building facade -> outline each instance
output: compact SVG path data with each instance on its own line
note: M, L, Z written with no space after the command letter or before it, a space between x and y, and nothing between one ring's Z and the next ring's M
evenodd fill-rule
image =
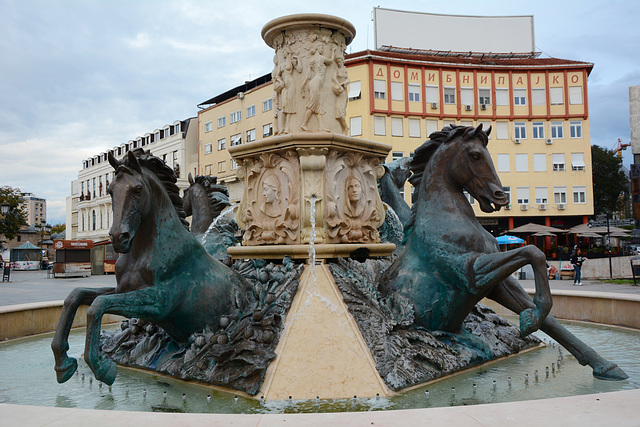
M92 157L83 161L83 165L78 174L78 179L71 183L71 196L67 197L66 221L67 239L88 239L97 242L109 239L109 231L113 217L110 197L105 190L114 177L114 170L107 160L109 151L117 158L121 160L131 149L142 148L163 159L166 164L173 168L178 176L178 185L182 190L188 187L188 173L196 174L198 161L197 118L190 118L169 124Z
M41 198L36 197L31 193L22 193L23 204L27 213L26 222L29 227L32 228L35 226L40 226L46 223L46 213L47 209L46 200Z
M531 221L563 228L583 223L593 212L593 195L589 125L587 79L594 64L553 58L539 58L534 54L455 54L392 48L364 52L346 55L346 63L350 81L347 112L350 135L393 145L388 160L408 156L434 132L450 124L493 127L488 148L511 203L508 209L490 214L483 213L476 202L469 197L477 216L486 228L497 234ZM273 132L274 113L271 97L274 90L268 75L230 90L202 104L209 105L198 113L199 145L199 174L216 175L229 186L232 202L241 200L242 186L235 173L236 165L226 149L230 146L270 136ZM405 185L405 199L410 202L411 186Z

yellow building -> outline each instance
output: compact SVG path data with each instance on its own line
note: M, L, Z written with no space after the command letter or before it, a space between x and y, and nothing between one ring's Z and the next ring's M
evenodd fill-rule
M474 200L470 200L478 217L486 228L497 234L531 221L563 228L586 222L586 217L593 214L593 193L587 95L587 78L594 64L553 58L539 58L534 54L460 54L392 48L348 54L346 60L350 80L347 116L351 136L392 144L393 149L388 160L409 155L427 139L429 134L449 124L492 127L489 148L497 170L511 201L509 209L490 214L483 213ZM241 184L234 174L236 166L226 150L229 146L269 136L273 133L272 88L269 74L208 100L199 106L209 106L199 112L199 174L218 176L229 187L232 202L241 198ZM409 203L411 187L407 182L404 196Z

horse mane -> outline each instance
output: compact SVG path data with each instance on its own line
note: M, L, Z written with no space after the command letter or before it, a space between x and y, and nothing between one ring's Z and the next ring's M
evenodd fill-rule
M415 150L414 155L411 159L409 166L412 175L408 180L414 188L412 195L412 200L411 215L404 228L405 234L403 245L406 241L413 228L417 214L417 204L422 194L417 190L421 183L423 178L424 172L433 155L442 144L449 143L460 138L464 140L476 137L482 140L484 146L486 147L488 143L488 134L491 128L486 132L482 130L482 123L477 128L452 124L444 127L442 130L431 133L428 140Z
M207 195L210 210L214 218L215 218L227 207L231 205L229 198L229 193L227 187L223 185L217 184L217 177L199 175L194 178L194 183L200 185L204 188Z
M186 219L187 215L183 208L183 201L180 195L180 190L176 183L177 179L176 175L173 169L166 165L163 160L155 156L148 150L144 150L140 147L130 151L137 159L140 165L144 167L155 175L160 181L165 189L180 220L184 227L189 231L189 224ZM126 155L122 160L122 165L130 169L132 168L129 160ZM116 174L119 172L116 169Z

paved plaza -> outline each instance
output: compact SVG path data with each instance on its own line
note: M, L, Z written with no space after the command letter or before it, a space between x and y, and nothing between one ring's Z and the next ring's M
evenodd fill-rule
M77 287L89 287L93 288L112 287L116 285L115 275L95 275L84 278L48 278L46 271L11 271L10 282L0 283L0 306L38 302L64 300L71 290ZM640 286L616 284L609 284L596 280L585 280L582 287L573 286L572 280L552 280L549 282L552 290L573 290L621 293L640 295ZM525 289L534 289L534 280L521 280L520 282Z

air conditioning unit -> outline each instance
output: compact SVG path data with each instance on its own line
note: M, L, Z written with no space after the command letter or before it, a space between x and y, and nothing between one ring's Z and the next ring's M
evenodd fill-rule
M546 139L546 144L549 145L553 144L553 140L551 139Z
M243 99L245 95L244 92L238 92L237 94L237 98L241 100Z
M539 210L546 210L547 207L546 204L539 204L538 207Z
M520 144L521 142L521 140L519 139L515 139L514 142L516 144Z
M557 207L559 210L564 210L566 207L566 205L564 204L558 204Z
M436 102L432 102L431 104L431 108L433 109L437 109L438 107L438 103Z
M522 204L521 203L520 208L523 211L527 211L529 206L527 205L529 204Z
M480 110L484 110L483 111L487 109L487 105L485 104L481 104L480 108L482 109Z
M465 108L466 111L472 111L472 106L470 105L466 105Z
M507 204L509 205L504 206L505 211L506 210L510 210L511 208L511 204Z

